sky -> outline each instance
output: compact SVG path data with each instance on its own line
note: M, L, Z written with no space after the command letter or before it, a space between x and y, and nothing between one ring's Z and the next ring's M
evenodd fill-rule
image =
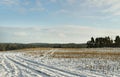
M114 40L115 36L120 35L120 0L0 0L0 42L3 43L86 43L92 37L101 37L110 36Z

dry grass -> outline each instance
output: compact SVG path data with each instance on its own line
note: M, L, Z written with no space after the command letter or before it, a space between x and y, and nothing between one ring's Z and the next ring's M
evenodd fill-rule
M53 48L26 48L24 49L19 49L24 51L25 50L29 51L40 50L49 50Z
M120 52L99 52L89 51L87 52L55 52L52 56L52 57L59 58L95 58L108 59L116 60L120 59Z
M54 49L52 50L58 49L51 55L50 56L50 57L57 58L94 58L107 59L116 60L120 60L120 52L114 52L115 49L109 48L108 47L106 52L102 52L107 49L105 48L103 48L99 49L101 48L97 49L89 49L85 48L87 49L83 48L82 49L80 48L32 48L28 49L24 49L26 52L26 50L30 52L27 52L28 55L28 53L35 56L36 55L42 56L47 52L49 53L46 54L51 54L51 52L49 52L48 51ZM104 50L102 51L99 50ZM110 51L113 50L112 52Z
M60 61L67 64L68 63L69 63L68 66L71 62L71 65L74 61L75 62L77 67L81 69L88 70L92 70L90 71L94 70L95 71L104 73L105 75L110 74L111 74L111 71L117 73L115 72L119 72L120 70L120 49L118 48L114 49L116 48L81 48L83 49L79 48L58 48L60 49L56 48L41 48L37 49L26 49L30 51L28 53L27 51L27 56L29 53L30 57L32 54L33 56L38 58L39 56L44 56L44 55L47 51L48 53L47 52L48 55L52 53L48 51L51 50L55 51L54 50L56 51L51 55L48 57L47 57L47 62L49 59L49 61L54 58L56 58ZM43 58L46 59L46 58L43 57L42 60ZM112 61L112 65L111 63Z

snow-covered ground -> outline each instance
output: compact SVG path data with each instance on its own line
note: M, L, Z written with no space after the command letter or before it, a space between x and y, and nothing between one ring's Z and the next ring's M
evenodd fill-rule
M25 54L27 53L21 52L1 52L0 55L0 77L120 77L120 60L110 60L95 58L52 58L48 56L53 53L52 51L54 50L50 50L51 54L44 53L46 54L41 57L39 56L33 56Z

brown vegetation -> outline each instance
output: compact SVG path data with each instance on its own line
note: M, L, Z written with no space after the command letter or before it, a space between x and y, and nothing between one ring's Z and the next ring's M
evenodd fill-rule
M120 60L120 52L114 52L115 49L109 48L111 49L107 48L95 49L88 49L84 48L86 49L82 48L84 49L76 48L58 48L60 49L56 48L38 48L34 49L35 48L31 49L24 49L29 51L30 52L26 52L32 55L37 55L41 56L45 54L46 52L48 52L47 55L48 54L50 54L51 54L51 53L51 52L48 51L54 49L52 50L58 49L53 53L52 53L52 55L49 55L51 56L49 57L58 58L94 58L107 59L116 60Z

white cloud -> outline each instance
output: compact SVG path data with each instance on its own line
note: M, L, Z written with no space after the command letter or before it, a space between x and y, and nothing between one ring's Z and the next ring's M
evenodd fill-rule
M119 0L85 0L85 3L89 5L87 6L91 6L102 7L108 6L115 5L120 2Z
M115 15L120 15L120 0L86 0L87 5L86 3L86 5L93 7L101 8L100 11L101 9L101 13L109 14L114 16Z
M20 42L22 43L37 42L54 43L82 43L88 41L92 36L95 37L102 37L106 36L115 37L115 36L120 34L120 33L119 29L108 29L96 28L85 26L69 25L65 25L60 27L56 26L57 27L43 27L45 26L37 27L19 28L15 27L17 28L12 27L8 28L9 27L0 27L0 36L2 36L2 40L0 42Z
M60 33L57 35L61 38L66 38L66 35L64 33Z
M29 35L25 32L14 32L16 33L12 33L17 37L24 37Z
M107 15L120 15L120 0L59 0L61 1L55 0L48 0L51 2L58 3L56 4L62 8L57 8L59 9L55 8L61 13L65 13L64 12L66 13L66 10L69 12L67 12L69 15L86 16L102 16L102 14L104 18L106 14ZM10 6L14 7L21 12L38 11L38 12L42 11L46 11L45 10L49 8L45 6L51 5L53 4L49 4L47 5L48 2L47 1L45 2L41 0L32 0L34 1L28 0L0 0L0 5L7 6L8 6L9 9L9 5ZM52 11L54 12L57 11L53 9ZM57 6L52 5L55 7ZM12 7L11 9L13 9ZM26 9L23 9L24 8Z
M82 17L80 16L85 17L83 16L88 17L97 16L98 20L100 18L98 17L105 18L109 16L115 16L120 15L120 0L63 0L63 2L61 1L62 8L58 10L57 12L62 13L64 12L61 12L61 9L67 10L69 12L66 12L67 14L75 17L75 16L78 17Z
M1 4L9 6L14 5L18 5L19 4L19 0L1 0L0 3Z
M44 6L43 8L43 2L42 4L41 0L33 0L35 1L27 0L0 0L0 5L4 6L2 7L7 7L7 9L16 10L21 13L33 11L38 12L45 10ZM13 7L14 7L14 8L13 9Z
M113 15L120 15L120 2L118 3L117 3L113 5L112 5L108 8L103 11L103 12L110 13Z

